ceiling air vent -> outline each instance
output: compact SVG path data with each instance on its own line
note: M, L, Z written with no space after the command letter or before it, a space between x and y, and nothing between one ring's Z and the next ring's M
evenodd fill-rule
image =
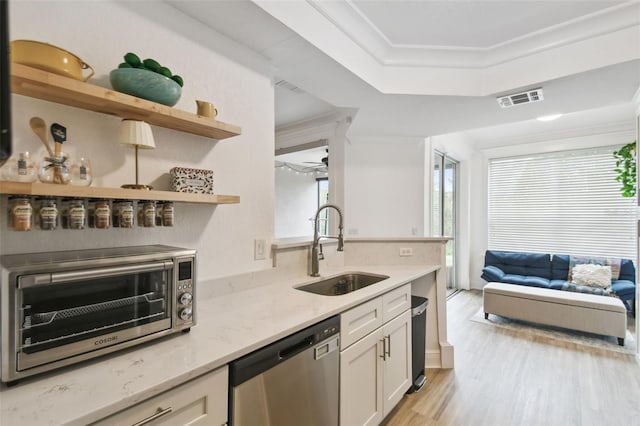
M537 88L524 92L498 97L497 101L502 108L509 108L518 105L541 101L544 99L543 96L542 88Z
M288 90L295 93L300 94L305 93L305 91L304 90L285 80L280 80L275 83L276 87L277 86Z

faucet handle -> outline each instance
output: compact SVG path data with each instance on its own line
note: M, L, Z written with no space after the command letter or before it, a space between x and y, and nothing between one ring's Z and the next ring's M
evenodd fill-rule
M318 260L324 260L324 256L323 251L322 244L319 244L319 247Z

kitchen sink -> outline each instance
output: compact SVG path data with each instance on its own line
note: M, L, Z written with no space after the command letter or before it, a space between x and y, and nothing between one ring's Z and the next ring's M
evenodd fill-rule
M347 273L332 277L327 278L316 282L298 287L296 289L326 296L335 296L347 294L389 278L388 276L384 275L373 274L358 272Z

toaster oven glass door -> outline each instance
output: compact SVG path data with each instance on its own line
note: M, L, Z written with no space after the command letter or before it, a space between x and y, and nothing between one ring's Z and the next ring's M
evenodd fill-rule
M143 264L47 274L25 275L18 278L17 304L19 317L16 327L18 362L18 371L110 346L171 327L171 285L173 262L155 262L148 264Z

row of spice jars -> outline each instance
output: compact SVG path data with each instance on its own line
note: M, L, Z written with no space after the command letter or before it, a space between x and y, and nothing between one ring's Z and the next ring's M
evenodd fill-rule
M9 226L15 231L28 231L35 227L44 230L53 230L59 227L66 229L85 229L85 227L101 229L107 229L111 227L128 228L134 228L136 220L139 226L147 227L164 226L173 226L175 219L175 211L173 203L169 201L139 201L135 208L133 200L123 200L91 199L87 202L80 198L64 198L60 200L50 197L43 197L33 198L25 196L15 196L9 198Z

